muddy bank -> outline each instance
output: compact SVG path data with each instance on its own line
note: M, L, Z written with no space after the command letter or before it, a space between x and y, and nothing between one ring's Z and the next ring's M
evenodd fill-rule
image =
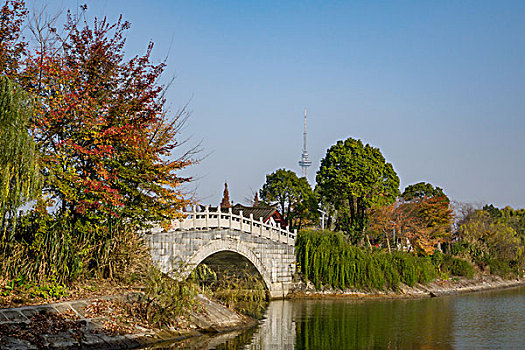
M525 278L517 279L506 279L496 276L489 276L483 275L472 279L460 278L453 278L446 280L436 280L427 284L417 284L412 287L401 284L398 291L357 290L357 289L340 290L328 288L318 290L310 283L306 284L303 282L297 284L292 292L286 297L291 299L302 298L356 298L363 299L416 298L434 297L489 290L494 290L525 285Z
M125 317L114 307L113 300L127 298L131 296L123 296L66 302L6 309L0 309L0 349L39 349L43 348L64 349L126 349L139 348L156 344L200 337L205 342L212 341L212 335L225 334L230 331L243 329L255 326L257 321L248 317L241 315L199 294L200 306L198 311L191 312L188 318L181 317L177 322L177 326L169 329L158 329L148 328L139 322L130 321L121 318ZM105 312L94 312L101 308Z

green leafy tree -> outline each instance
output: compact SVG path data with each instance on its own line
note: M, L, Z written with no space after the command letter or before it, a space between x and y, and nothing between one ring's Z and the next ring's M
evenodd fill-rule
M525 245L525 209L514 209L510 207L506 207L498 211L500 212L499 216L501 221L510 226L514 229L521 238Z
M0 78L0 218L1 236L5 239L9 224L14 225L17 211L24 204L35 196L40 184L40 178L38 162L38 157L33 139L30 133L29 126L31 114L31 102L28 96L5 76ZM8 231L13 232L13 227Z
M510 226L501 221L496 219L490 215L490 213L484 210L477 210L459 229L459 233L463 240L469 244L473 259L477 261L489 261L493 259L508 263L522 260L524 250L523 243L515 230Z
M344 141L339 141L328 150L316 177L318 192L323 203L330 203L336 211L336 229L351 234L352 241L356 242L362 238L364 230L367 224L368 216L367 212L369 208L380 206L393 203L399 194L399 179L391 164L387 163L380 150L367 144L363 145L362 141L349 138Z
M266 176L266 181L260 192L261 199L267 203L272 204L276 204L278 209L282 214L290 227L294 228L294 219L297 219L297 226L301 226L302 220L316 215L315 210L316 201L311 187L305 177L299 178L294 171L279 169L274 172Z
M492 204L483 206L483 212L487 213L494 222L500 225L510 228L514 231L521 241L518 245L525 251L525 209L514 209L509 206L499 209ZM521 255L521 264L525 264L525 256Z
M409 201L418 198L422 198L427 197L429 198L437 196L446 198L448 201L448 198L440 187L434 187L431 183L420 182L415 184L407 186L404 191L402 195L403 199Z

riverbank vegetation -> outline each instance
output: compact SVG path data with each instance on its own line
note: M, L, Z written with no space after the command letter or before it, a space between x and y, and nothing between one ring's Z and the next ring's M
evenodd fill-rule
M487 205L480 209L469 207L463 208L463 215L458 222L457 239L450 247L450 253L471 260L482 272L496 274L504 277L523 276L525 265L525 209L515 210L509 207L501 209L496 208L492 205Z
M168 225L188 202L180 187L191 179L179 176L180 170L192 164L192 150L181 151L179 133L188 115L183 109L173 113L165 107L165 87L160 81L165 65L151 60L153 43L146 43L144 53L125 60L125 35L131 24L121 19L112 24L105 19L89 22L85 16L86 7L82 6L79 15L68 14L66 18L35 13L31 23L23 0L2 1L0 12L0 296L2 304L23 304L97 294L96 290L107 284L125 291L134 289L143 292L146 318L154 324L165 322L154 318L181 312L183 307L193 307L195 293L187 285L162 276L150 263L145 245L138 233L152 224ZM21 34L23 26L28 26L34 35L30 46ZM63 29L58 28L57 21L64 21Z
M314 283L316 288L327 287L340 289L379 290L398 290L400 283L413 287L416 283L427 283L438 277L461 276L472 278L474 271L473 267L466 261L459 258L444 254L438 251L428 256L418 256L407 252L399 251L389 252L384 249L377 248L369 249L353 245L342 233L327 231L303 231L298 234L296 245L296 252L299 270L303 274L304 278Z
M525 210L515 210L511 208L498 209L491 205L476 209L471 206L459 203L453 204L442 188L423 182L407 186L403 192L399 191L399 179L391 164L386 161L379 149L352 138L337 143L328 149L316 177L317 184L308 203L308 211L302 211L304 206L297 206L297 213L307 214L302 222L310 222L310 227L315 227L318 220L317 210L324 215L321 226L327 225L327 231L302 231L296 239L297 263L304 278L314 283L316 289L321 287L387 290L397 290L400 283L412 286L416 283L426 283L436 278L446 279L455 276L471 278L477 274L492 274L506 278L523 276L525 265ZM289 190L274 186L274 197L270 198L288 198ZM274 174L267 176L267 181L260 193L265 196L272 182ZM285 213L289 222L293 222L294 204Z

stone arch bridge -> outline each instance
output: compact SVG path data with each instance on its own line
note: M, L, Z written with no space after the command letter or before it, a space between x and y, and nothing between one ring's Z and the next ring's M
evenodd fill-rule
M270 219L270 223L264 223L262 218L244 217L242 211L237 215L232 213L231 208L226 212L219 207L216 211L209 211L208 207L204 212L196 212L195 207L192 212L186 214L185 218L175 222L172 229L165 231L159 228L154 228L145 235L154 263L164 272L174 277L185 278L201 263L205 260L212 263L220 260L224 263L233 265L240 260L249 261L261 276L269 293L271 298L283 298L291 291L292 277L295 272L295 252L294 248L296 231L292 232L282 228Z

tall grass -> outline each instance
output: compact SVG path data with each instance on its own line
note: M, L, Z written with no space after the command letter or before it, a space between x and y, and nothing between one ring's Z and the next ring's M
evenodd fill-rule
M13 240L0 242L0 269L4 278L11 279L23 276L25 280L37 283L52 279L62 284L69 284L79 279L90 278L128 279L138 270L143 270L144 259L147 255L147 249L141 240L134 231L122 224L105 222L97 225L79 220L74 221L67 215L56 216L45 212L31 211L21 218L13 235Z
M438 270L429 258L415 256L409 253L399 252L388 253L384 251L366 251L349 243L342 234L329 231L303 231L298 236L296 242L296 257L301 271L307 279L313 282L316 288L323 286L329 286L342 289L351 288L385 290L397 290L401 282L409 286L413 286L417 283L427 283L438 276Z

